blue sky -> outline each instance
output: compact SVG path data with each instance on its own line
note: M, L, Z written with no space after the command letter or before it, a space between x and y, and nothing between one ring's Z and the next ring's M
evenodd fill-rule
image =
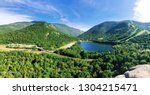
M149 9L150 9L149 5L150 5L149 0L0 0L0 24L5 24L22 21L28 21L37 20L44 21L52 23L63 23L73 27L78 28L82 30L87 30L93 26L97 24L101 23L105 21L110 21L131 20L135 20L145 22L149 22L150 20L150 13Z

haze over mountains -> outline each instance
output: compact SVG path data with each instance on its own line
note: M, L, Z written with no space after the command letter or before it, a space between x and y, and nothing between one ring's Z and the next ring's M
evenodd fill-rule
M61 32L70 36L75 37L76 37L82 34L84 31L82 31L78 29L71 27L68 26L64 24L55 23L51 24L54 25L55 28Z

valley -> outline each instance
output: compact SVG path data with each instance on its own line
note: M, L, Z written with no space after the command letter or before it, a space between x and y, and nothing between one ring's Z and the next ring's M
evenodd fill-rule
M42 47L38 47L34 45L20 44L4 44L2 45L1 43L0 47L0 51L6 52L4 51L9 52L14 51L19 52L17 51L32 53L38 54L45 53L53 54L58 56L62 56L60 55L58 55L54 53L56 51L62 49L66 49L71 47L75 44L77 43L75 42L70 42L72 43L68 43L68 44L63 46L59 48L55 48L54 50L41 50Z
M66 78L111 78L122 74L127 71L132 67L137 65L146 64L150 64L150 32L143 26L147 27L145 23L144 24L133 21L108 22L105 22L95 26L85 32L79 30L65 25L59 24L53 24L40 21L30 23L19 24L20 28L11 31L11 29L7 31L5 29L1 28L0 35L0 77L5 78ZM12 25L16 27L15 25L11 24ZM0 27L4 27L4 26L0 26Z

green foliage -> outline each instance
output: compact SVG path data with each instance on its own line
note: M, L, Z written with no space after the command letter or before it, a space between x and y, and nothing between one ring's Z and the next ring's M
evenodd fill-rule
M141 35L136 37L135 38L130 40L131 42L138 43L146 44L150 44L150 35L146 34L143 34L145 35Z
M1 57L0 64L0 77L7 78L14 78L12 77L19 78L69 78L73 77L75 78L84 77L82 78L91 77L102 77L98 75L100 74L99 73L103 74L99 68L102 68L99 66L100 62L97 63L85 61L80 60L76 60L64 57L65 58L50 55L48 54L38 54L40 55L30 53L16 52L0 52L0 59ZM103 66L107 65L106 66L106 68L109 69L107 64L104 65L100 65ZM93 65L97 65L93 67ZM95 69L99 69L95 71ZM94 71L94 75L93 73Z
M77 39L68 36L62 33L57 31L52 27L48 24L43 22L38 22L34 24L23 29L13 32L7 33L0 35L0 43L3 44L17 43L20 44L31 44L36 45L40 47L42 47L46 49L54 49L62 46L68 43L76 40Z
M63 33L73 37L76 37L83 33L83 31L73 28L63 24L51 24L54 25L57 30Z
M87 78L105 78L109 77L110 78L122 74L133 66L140 64L150 64L150 52L145 50L149 47L149 35L145 34L143 35L137 36L129 40L131 42L118 44L113 46L113 51L111 52L98 53L94 52L90 53L85 51L77 44L68 49L64 49L56 51L55 53L66 56L68 57L60 56L56 56L56 54L39 54L20 52L0 52L0 77L5 78L34 78L82 78L80 77ZM34 24L23 29L8 33L0 33L0 43L3 44L13 43L26 44L31 44L36 45L40 47L44 47L46 49L54 49L62 46L70 42L77 40L77 39L68 36L60 32L52 25L42 22L38 22ZM95 28L90 30L92 35L87 34L84 38L100 40L100 36L102 41L107 41L110 37L109 41L120 40L126 40L131 37L135 36L135 34L142 30L130 22L127 21L118 23L111 22L104 23L95 27ZM130 43L134 41L136 43ZM136 31L133 30L136 29Z
M128 70L133 66L140 64L148 64L150 61L150 52L144 51L143 46L141 45L136 44L132 43L123 43L125 44L121 44L115 45L113 47L113 51L111 52L105 52L100 54L98 53L91 53L83 51L83 50L72 48L71 51L81 55L77 58L85 58L85 59L89 58L96 59L91 62L92 64L90 65L95 67L93 67L89 68L93 70L93 68L95 72L91 72L94 74L93 77L95 76L102 77L110 77L118 75L123 73ZM74 57L75 56L70 56L68 50L62 50L61 49L62 53L60 53L60 54L72 57ZM96 74L100 73L99 74L99 75Z
M54 52L61 55L63 55L76 58L81 58L81 57L80 53L84 50L77 44L76 44L70 48L66 49L62 49Z
M22 29L33 24L34 23L28 22L16 22L18 23L14 23L6 25L0 25L0 34L11 32Z
M56 51L55 52L55 53L66 56L76 58L89 59L95 59L100 55L96 52L87 52L82 49L79 45L80 44L75 44L75 45L67 49L63 49Z
M144 29L142 28L146 28L147 29L149 24L140 23L140 25L138 22L132 21L122 21L120 22L105 22L101 24L95 26L86 32L80 35L79 38L89 40L94 40L102 42L121 42L128 41L128 39L132 39L131 40L135 38L138 33L140 34L141 32L141 35L143 35L142 33ZM145 42L147 40L144 40L143 36L140 36ZM144 27L145 25L146 27Z
M140 64L149 64L150 62L150 52L143 51L140 49L142 49L140 45L136 44L122 44L118 45L114 45L114 51L110 52L105 52L98 55L93 60L89 61L90 60L76 59L67 57L57 56L49 54L36 54L32 53L14 52L0 52L0 77L7 78L13 78L11 77L20 78L26 78L24 77L31 78L79 78L83 77L84 78L105 78L109 77L110 78L123 73L128 70L133 66ZM72 47L75 48L79 48L76 46Z

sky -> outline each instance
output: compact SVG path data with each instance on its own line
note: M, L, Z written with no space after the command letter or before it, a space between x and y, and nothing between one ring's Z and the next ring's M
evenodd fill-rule
M0 0L0 25L5 24L24 21L45 21L49 23L60 23L68 25L85 31L92 27L93 26L101 23L105 21L114 21L129 20L133 20L143 22L150 22L150 0Z

